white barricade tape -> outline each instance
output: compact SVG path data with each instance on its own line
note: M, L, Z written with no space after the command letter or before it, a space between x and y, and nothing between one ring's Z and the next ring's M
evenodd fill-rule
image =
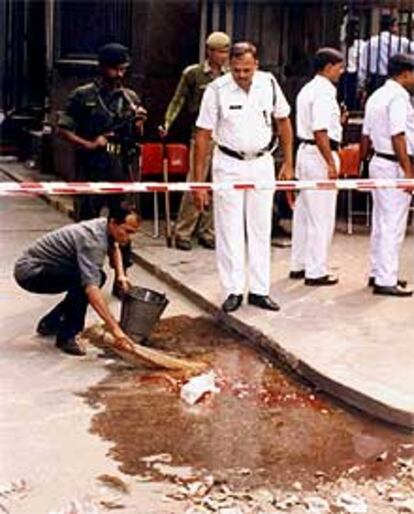
M271 189L277 191L314 190L349 190L368 191L378 189L397 189L414 190L414 179L339 179L337 180L326 180L276 181L272 184L260 182L234 182L212 183L190 182L178 183L142 182L16 182L0 182L0 196L35 195L68 195L91 194L106 194L170 192L206 190L215 191L238 190L267 190Z

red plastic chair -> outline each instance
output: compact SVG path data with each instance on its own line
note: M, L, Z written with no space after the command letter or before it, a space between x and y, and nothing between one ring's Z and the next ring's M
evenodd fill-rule
M360 144L350 144L339 150L340 165L339 178L358 178L360 175L359 169L360 159ZM370 197L368 194L366 205L366 209L363 213L353 210L353 203L352 190L346 190L347 198L347 230L348 234L352 234L353 230L352 219L353 215L360 213L366 215L366 223L369 227L370 201Z
M161 143L144 143L141 145L140 162L139 164L140 168L140 177L142 181L151 180L155 176L159 177L163 175L164 165L164 145ZM153 193L154 223L154 230L153 237L159 237L159 210L158 197L156 192Z
M166 145L167 171L168 175L179 176L180 178L184 178L187 176L189 169L189 150L186 144L175 144L171 143Z

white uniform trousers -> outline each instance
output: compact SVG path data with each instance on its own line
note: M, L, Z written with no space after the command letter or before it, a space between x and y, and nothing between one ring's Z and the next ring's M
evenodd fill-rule
M292 234L291 271L305 270L305 278L320 278L328 273L327 263L328 259L328 252L331 244L335 226L337 191L301 190L298 196L294 207ZM327 180L327 168L326 163L315 145L301 144L297 152L296 177L300 180ZM334 157L339 167L339 156L334 152Z
M370 276L375 277L375 283L380 286L396 286L398 278L399 255L405 234L410 203L411 195L401 190L393 189L381 189L372 191L373 204L372 223L370 246ZM374 156L369 166L370 177L376 179L403 178L404 174L398 164L378 157Z
M223 191L214 191L214 218L216 237L216 255L219 274L222 286L226 295L233 294L239 295L244 293L246 282L246 257L247 261L249 292L260 295L268 295L270 286L271 221L275 175L273 158L269 153L255 159L243 161L224 155L217 147L214 152L213 163L213 179L215 183L236 181L241 182L255 182L268 186L267 190L237 190L233 188Z

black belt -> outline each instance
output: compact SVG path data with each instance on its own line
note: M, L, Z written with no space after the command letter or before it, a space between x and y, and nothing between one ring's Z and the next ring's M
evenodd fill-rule
M262 149L257 152L251 153L239 152L231 149L225 146L218 144L218 148L225 154L231 157L235 158L239 160L248 160L257 158L262 156L266 154L273 147L274 141L272 140L266 147Z
M398 163L399 161L396 155L394 154L390 154L379 152L375 152L375 156L394 162ZM413 163L414 161L414 156L410 155L408 155L409 158L411 163Z
M340 143L332 139L329 139L330 146L331 150L336 151L338 151L340 147ZM302 143L316 146L316 141L311 139L299 139L299 142Z

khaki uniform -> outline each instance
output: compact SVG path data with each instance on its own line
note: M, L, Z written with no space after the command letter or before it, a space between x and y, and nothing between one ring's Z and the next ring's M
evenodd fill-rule
M202 98L207 85L215 78L207 60L202 64L191 65L184 70L174 95L167 109L164 126L168 130L175 120L185 105L192 119L192 133L194 136L195 128L195 121L198 114ZM190 241L198 228L198 237L207 241L212 241L214 238L213 215L212 204L201 213L195 208L191 193L185 192L183 195L175 227L175 235L177 239ZM194 181L193 163L194 139L192 138L190 144L190 170L187 179L189 181ZM210 158L204 171L203 181L211 181L211 153ZM223 73L227 70L223 69Z

